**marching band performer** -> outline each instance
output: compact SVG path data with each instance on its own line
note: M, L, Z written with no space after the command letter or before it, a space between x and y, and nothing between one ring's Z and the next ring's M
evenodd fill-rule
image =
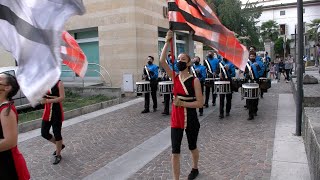
M177 66L180 74L174 74L168 65L165 61L165 55L169 45L169 41L173 38L173 31L168 31L166 38L166 42L162 51L160 61L162 66L168 74L170 78L174 79L174 83L173 92L175 96L172 107L171 122L171 133L172 155L172 165L173 179L178 180L180 176L180 160L181 144L184 132L185 131L187 136L189 148L191 152L192 156L192 169L188 176L188 179L195 179L199 173L198 169L199 151L197 146L197 142L200 126L200 124L197 115L197 108L201 108L203 105L203 97L201 91L201 87L199 79L196 78L189 74L189 69L191 65L191 60L189 56L185 53L179 54L178 58L179 60Z
M245 70L245 78L250 82L254 82L258 83L259 81L260 76L259 71L261 71L262 67L262 62L260 61L256 61L256 53L252 51L250 51L249 56L249 62L248 60L247 66ZM258 106L259 99L246 99L246 105L249 110L249 116L248 120L253 120L255 115L256 116L257 116Z
M203 95L204 89L204 84L206 76L206 67L200 64L200 57L197 56L193 58L193 62L194 62L193 66L191 67L193 75L200 80L201 87L202 93ZM203 116L203 108L199 108L199 115L202 116Z
M207 70L207 77L210 78L216 78L218 77L216 73L217 69L218 69L219 59L217 58L215 58L216 56L217 57L215 52L215 57L212 52L213 51L209 51L207 58L204 62L205 62L204 64ZM213 87L207 86L206 85L205 92L205 102L204 106L207 107L208 107L208 103L210 95L210 90L212 90L212 104L214 107L216 103L216 99L217 95L215 93L214 95L214 91Z
M232 82L232 77L235 77L236 73L235 71L235 67L231 62L224 58L219 64L220 66L220 74L219 72L220 80L223 81L230 81L230 86ZM224 118L224 100L226 97L226 116L228 116L230 115L232 96L232 92L229 94L220 94L220 106L219 108L220 112L219 117L220 119Z
M157 65L153 64L154 58L153 56L148 56L148 61L146 66L144 67L143 74L142 78L148 81L150 81L151 93L152 98L153 102L153 107L154 113L157 109L157 96L156 94L158 82L158 71L159 67ZM145 93L145 103L144 110L140 113L146 113L150 112L149 108L150 100L150 93Z

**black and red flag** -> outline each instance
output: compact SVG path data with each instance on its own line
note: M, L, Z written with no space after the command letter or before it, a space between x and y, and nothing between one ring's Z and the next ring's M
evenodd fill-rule
M246 47L239 42L235 36L234 32L231 31L224 26L223 25L212 10L207 4L204 0L168 0L169 17L170 27L171 30L180 30L192 32L193 40L201 42L209 46L218 51L219 54L230 61L241 70L244 70L247 62L248 56L248 52Z

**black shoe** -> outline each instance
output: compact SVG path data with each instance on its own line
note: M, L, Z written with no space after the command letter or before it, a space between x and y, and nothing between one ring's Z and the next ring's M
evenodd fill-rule
M169 112L165 112L165 111L160 114L164 115L169 115Z
M221 113L219 116L219 119L223 119L224 117L223 113L222 115Z
M189 175L188 176L188 180L192 180L196 178L197 177L199 173L198 169L193 169L193 167Z
M157 108L153 108L153 112L156 112L157 110Z
M62 158L61 155L57 155L56 154L55 159L53 163L55 165L59 164Z
M203 116L203 112L199 112L199 116Z
M251 114L247 120L253 120L254 118L253 114L252 116Z
M208 104L204 104L203 106L207 108L208 108Z
M141 112L142 113L147 113L151 112L147 109L146 109Z
M216 106L216 105L215 101L213 104L212 102L212 106Z
M228 112L227 111L226 116L230 116L230 113Z
M256 112L252 115L257 116L257 112Z
M63 143L62 146L61 150L62 150L66 147L65 146ZM56 151L54 151L53 153L54 157L56 155Z

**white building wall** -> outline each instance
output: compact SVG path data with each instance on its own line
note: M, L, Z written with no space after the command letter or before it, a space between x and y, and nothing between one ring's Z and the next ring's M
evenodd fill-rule
M279 25L282 24L286 24L287 26L287 35L289 39L291 35L295 33L295 26L297 23L297 8L295 7L288 7L290 8L276 9L272 9L264 10L261 15L259 19L260 22L256 25L261 26L262 23L267 21L272 20L276 21ZM303 21L307 23L309 23L314 19L320 18L320 2L319 5L309 6L304 6L305 12L303 15ZM280 16L280 11L284 11L283 10L285 11L285 15Z

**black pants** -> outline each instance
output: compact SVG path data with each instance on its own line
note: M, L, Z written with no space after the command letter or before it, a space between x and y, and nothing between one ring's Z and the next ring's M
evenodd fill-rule
M42 121L41 132L42 137L48 140L52 139L53 136L50 133L50 129L52 125L53 132L55 139L55 141L61 141L62 139L61 130L62 126L62 122L61 119L52 119L49 121Z
M156 109L157 107L157 93L156 95L157 89L157 81L150 81L151 93L152 98L153 102L153 108ZM145 93L145 109L148 110L149 110L150 100L150 93Z
M171 128L171 138L172 150L172 154L180 154L181 148L181 144L183 136L184 129L176 128ZM195 150L197 147L197 143L199 131L199 127L195 127L189 128L187 126L187 129L185 129L187 137L188 142L189 150Z
M169 107L171 95L169 94L164 94L164 111L165 113L169 113Z
M215 94L214 93L214 87L210 87L206 86L205 91L205 104L208 105L208 103L210 95L210 90L212 90L212 103L215 104L217 95Z
M285 69L286 73L286 80L289 81L290 81L290 73L291 69Z
M232 93L228 94L220 94L220 108L219 106L220 111L220 115L223 115L224 113L224 101L226 96L226 113L230 113L231 108L232 94Z
M204 82L200 81L202 94L203 96L204 88ZM203 113L203 108L199 108L199 113Z
M256 114L258 110L258 105L259 99L247 99L246 102L247 106L249 110L249 116L254 116L255 112Z

